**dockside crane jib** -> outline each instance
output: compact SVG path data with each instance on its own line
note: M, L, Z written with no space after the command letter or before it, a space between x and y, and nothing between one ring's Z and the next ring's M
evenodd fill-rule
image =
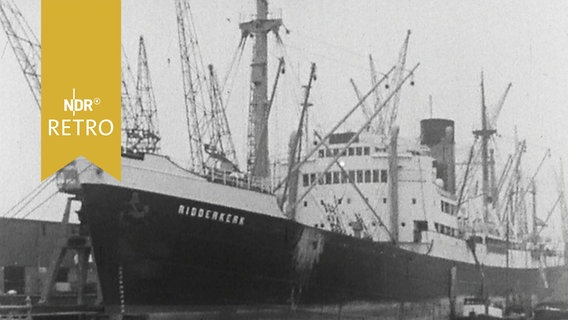
M125 152L138 153L160 153L160 140L161 140L157 115L157 106L152 84L147 54L144 39L140 36L139 41L137 77L135 81L131 70L123 47L122 72L122 87L123 135L123 148Z
M41 47L38 39L33 32L15 3L4 0L0 0L0 21L7 36L10 44L18 61L38 108L41 109Z
M188 132L191 169L196 173L203 174L217 171L228 172L239 172L235 149L225 111L227 103L223 96L224 87L231 72L228 73L221 87L218 81L214 67L210 63L206 68L202 56L189 0L176 0L176 13L182 74L185 107ZM242 38L234 58L239 56L239 52L245 44Z
M176 0L176 11L180 53L185 107L186 107L186 116L188 131L191 169L199 173L203 173L204 167L203 142L203 118L206 114L205 106L202 93L202 75L200 74L201 68L197 68L196 63L196 55L198 51L198 46L192 20L189 1L185 0Z

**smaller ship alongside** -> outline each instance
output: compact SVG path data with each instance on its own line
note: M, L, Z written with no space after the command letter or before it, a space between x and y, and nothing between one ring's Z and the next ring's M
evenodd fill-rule
M554 303L550 302L548 303L541 303L536 306L534 312L534 320L563 320L568 319L568 302L558 302Z

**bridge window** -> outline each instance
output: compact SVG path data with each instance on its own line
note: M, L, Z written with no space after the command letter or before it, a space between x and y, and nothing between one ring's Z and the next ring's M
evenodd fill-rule
M349 183L348 176L348 175L345 171L341 171L341 183Z
M453 237L458 237L459 235L459 231L456 229L439 223L435 223L435 228L437 232L443 234Z
M371 170L365 170L364 176L365 180L365 183L370 183L371 181Z
M442 200L441 203L441 211L448 214L453 215L454 213L454 206L451 204Z
M357 183L362 183L363 181L363 170L358 170L356 171L357 177Z
M355 170L349 170L349 181L354 182L355 182Z
M383 183L387 183L388 178L387 174L387 170L383 170L379 171L381 172L381 182Z
M326 172L325 175L325 184L332 184L332 176L331 172Z
M354 183L386 183L388 178L387 170L381 169L366 170L360 169L359 170L337 171L329 171L322 175L318 181L318 177L320 173L316 172L302 175L302 186L307 187L314 183L323 184L344 184L353 182ZM453 206L442 201L441 206L441 210L447 210L442 212L448 213L453 212Z
M372 176L373 176L372 178L373 182L379 182L380 180L380 171L378 169L374 169L372 172Z
M333 182L334 184L338 184L340 181L339 177L339 173L338 171L334 171L333 174Z
M338 155L345 156L366 156L370 155L371 147L365 146L367 147L350 147L346 149L340 148L334 148L322 149L318 150L318 158L330 157L334 157ZM375 150L381 150L383 149L375 148Z

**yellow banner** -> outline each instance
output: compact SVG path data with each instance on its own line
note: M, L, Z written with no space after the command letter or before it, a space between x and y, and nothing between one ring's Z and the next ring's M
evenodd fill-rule
M102 169L116 178L121 179L121 0L42 0L41 8L42 80L41 96L42 114L41 124L42 146L41 154L42 158L41 178L45 179L78 157L83 156Z

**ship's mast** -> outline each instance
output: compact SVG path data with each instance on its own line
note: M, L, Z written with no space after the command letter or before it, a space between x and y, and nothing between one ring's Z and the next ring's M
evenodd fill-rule
M251 69L251 99L249 108L247 168L249 173L255 176L264 177L269 177L269 164L268 141L267 133L263 130L268 108L267 91L267 35L269 31L278 32L278 29L282 23L281 19L268 19L268 5L267 0L256 0L257 12L255 17L250 21L239 24L244 35L252 35L255 40Z
M534 181L535 180L533 180L530 187L532 189L530 190L532 197L532 230L533 240L536 245L537 242L537 209L536 196L537 194L536 189L536 185Z
M295 133L292 141L291 141L289 158L288 175L291 175L292 179L286 183L283 194L289 197L288 202L291 207L286 210L289 217L294 220L296 215L296 210L292 205L296 203L298 191L297 188L299 177L299 173L297 170L293 176L291 170L296 163L300 162L302 134L308 135L307 128L304 127L304 121L307 121L307 111L310 106L309 99L312 86L312 82L316 79L316 67L315 63L312 63L308 83L305 87L304 101L302 104L302 110L298 127L298 129ZM290 184L290 190L287 194L287 189ZM304 128L305 134L303 131Z
M482 168L482 184L484 216L484 222L487 223L489 218L489 203L493 201L490 199L489 184L489 173L488 144L490 137L497 131L488 127L486 111L484 85L483 72L481 75L481 124L482 127L481 130L474 131L475 136L481 137Z
M564 176L564 170L562 164L562 160L561 158L560 167L560 175L558 179L559 180L558 184L558 189L560 197L561 215L561 220L562 222L561 227L564 244L565 260L568 255L568 207L566 201L565 195Z
M399 186L398 169L398 151L397 151L399 128L398 126L392 126L391 135L389 161L389 177L388 182L389 188L388 192L389 196L389 209L391 224L392 237L394 244L398 244L399 238L399 201L398 190Z
M487 131L486 110L484 84L483 74L482 76L481 81L482 108L481 117L482 132L481 130L482 152L482 180L483 198L484 218L484 222L487 223L489 214L488 213L489 180L488 155L488 142L489 136Z

